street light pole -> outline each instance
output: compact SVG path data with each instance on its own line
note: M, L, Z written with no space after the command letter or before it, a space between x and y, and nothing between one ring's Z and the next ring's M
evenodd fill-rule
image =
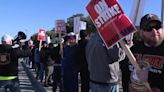
M161 18L163 25L162 23L163 27L164 30L164 0L161 0L162 4L160 5L162 5L161 8Z

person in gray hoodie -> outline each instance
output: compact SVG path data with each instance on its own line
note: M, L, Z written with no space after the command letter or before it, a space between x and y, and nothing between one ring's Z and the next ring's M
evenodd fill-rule
M89 41L86 47L86 57L90 74L90 88L91 92L119 92L119 71L120 73L119 65L119 61L123 60L125 58L125 54L123 50L120 48L118 43L110 48L111 49L107 49L103 41L98 33L98 31Z

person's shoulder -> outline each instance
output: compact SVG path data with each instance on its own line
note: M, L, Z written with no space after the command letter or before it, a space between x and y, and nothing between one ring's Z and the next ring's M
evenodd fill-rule
M8 49L12 49L12 46L7 44L1 44L0 47L3 48Z
M7 51L12 49L12 46L7 44L3 45L5 44L1 44L0 46L0 50Z
M130 49L142 48L144 44L144 42L142 41L137 41Z
M163 39L162 45L164 45L164 41Z
M164 46L164 39L163 42L157 47L155 48L162 48L163 50Z

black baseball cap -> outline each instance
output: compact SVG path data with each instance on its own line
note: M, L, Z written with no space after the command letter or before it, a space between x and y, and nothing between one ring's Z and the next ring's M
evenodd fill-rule
M146 29L149 23L151 23L153 21L161 23L161 21L157 15L153 14L147 14L141 18L140 25L140 29Z

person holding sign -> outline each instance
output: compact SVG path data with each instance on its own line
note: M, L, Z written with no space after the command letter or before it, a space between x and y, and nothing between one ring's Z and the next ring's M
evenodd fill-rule
M89 92L89 88L90 90L89 85L89 74L87 60L86 59L85 48L88 41L87 37L88 35L88 34L87 30L81 30L80 33L80 40L78 42L78 50L76 55L78 55L76 57L78 62L77 63L77 67L79 68L81 83L81 92Z
M117 43L113 46L111 48L107 49L103 41L98 33L98 31L89 41L86 46L86 57L88 65L88 67L90 74L90 88L91 92L119 92L119 61L123 60L125 56L125 55L124 51L120 48L118 43Z
M66 46L63 49L63 56L61 62L62 79L62 92L78 92L78 67L76 67L76 63L78 62L76 58L77 50L78 49L77 46L76 37L75 33L71 32L69 33L68 33L66 42Z
M156 14L147 14L141 18L140 27L141 30L140 35L142 39L142 40L138 42L131 47L131 50L135 57L138 63L141 67L141 70L139 71L135 71L133 66L128 62L126 61L129 59L126 59L119 64L121 64L122 74L122 83L124 92L164 92L164 82L161 81L164 81L164 53L162 52L164 49L164 32L162 27L162 23ZM151 88L151 90L148 90L143 84L146 80L149 84Z

